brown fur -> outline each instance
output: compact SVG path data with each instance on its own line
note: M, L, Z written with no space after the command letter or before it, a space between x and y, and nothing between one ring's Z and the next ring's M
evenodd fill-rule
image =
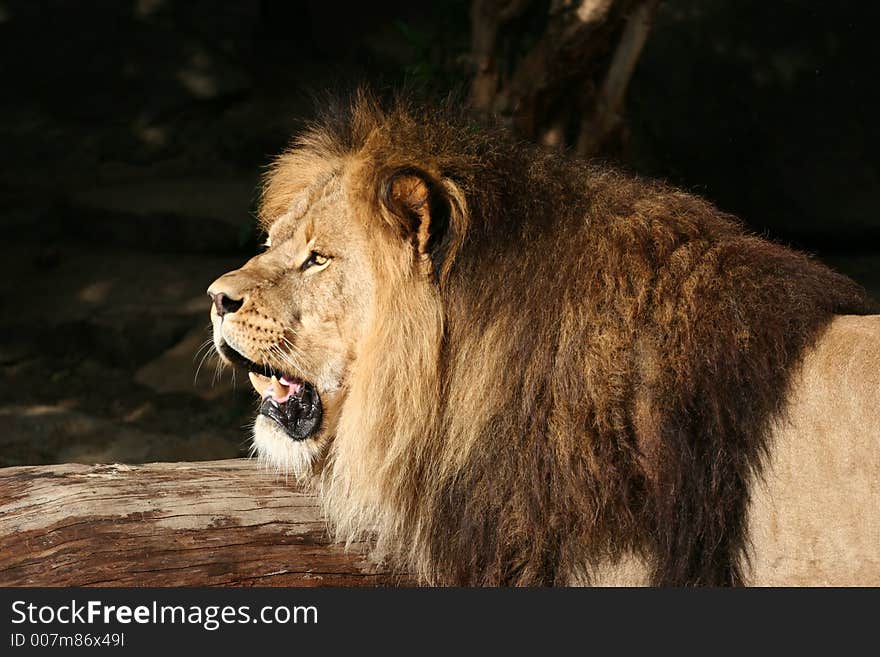
M271 234L293 236L306 221L319 235L324 223L312 216L313 196L331 180L339 191L334 230L350 233L362 260L362 290L333 306L343 316L355 297L364 304L357 334L347 332L343 380L329 425L310 448L320 453L308 467L340 539L372 536L379 554L433 583L475 585L553 585L575 570L588 579L595 566L635 554L651 564L655 585L738 585L743 579L750 486L769 450L767 435L784 404L798 360L835 313L866 313L870 306L855 283L800 254L749 234L735 219L685 192L513 141L498 131L478 130L438 112L416 112L399 103L387 111L362 94L351 106L327 115L277 160L268 177L260 216ZM279 265L257 276L264 297L290 272Z

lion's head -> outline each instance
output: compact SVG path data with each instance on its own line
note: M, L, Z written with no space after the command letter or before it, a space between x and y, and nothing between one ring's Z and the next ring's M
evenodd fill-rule
M378 429L396 410L381 406L396 398L405 406L411 403L421 373L412 371L413 389L388 390L401 384L385 376L389 361L396 367L434 368L436 352L418 357L426 336L439 337L442 321L437 293L443 258L450 256L449 227L460 211L461 196L454 184L394 150L391 134L381 134L383 126L375 121L378 108L361 98L359 113L371 117L370 134L359 139L383 144L382 148L349 151L325 140L319 130L304 134L273 166L266 180L260 215L266 237L265 250L241 267L218 278L209 288L215 347L221 356L231 364L245 368L261 400L254 428L255 453L278 469L305 478L322 472L340 432L340 421L360 434L366 421ZM344 457L346 445L335 450L334 461Z

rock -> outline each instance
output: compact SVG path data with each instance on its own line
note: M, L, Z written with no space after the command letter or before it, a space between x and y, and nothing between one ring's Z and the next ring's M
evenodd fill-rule
M68 215L53 219L76 233L69 236L93 242L120 245L141 250L173 252L223 253L236 252L253 243L256 231L252 208L256 193L256 180L248 178L214 179L176 179L158 180L98 187L75 193L55 212Z
M39 405L7 405L0 407L0 465L7 466L36 463L73 462L90 464L119 462L132 463L185 460L206 460L241 457L241 451L235 443L219 439L208 430L190 435L167 434L149 431L89 415L61 404Z
M137 370L134 377L135 381L159 393L183 393L194 394L206 400L216 399L232 391L236 388L248 387L246 376L242 373L237 377L240 385L235 386L233 378L228 371L222 375L217 375L217 357L210 342L211 338L210 329L205 327L205 322L200 322L169 350Z
M75 205L122 215L127 214L143 216L161 215L165 214L186 217L201 217L236 227L254 222L249 212L257 189L257 180L252 178L212 178L208 179L188 178L175 178L168 180L157 180L107 186L85 190L74 195L70 201Z

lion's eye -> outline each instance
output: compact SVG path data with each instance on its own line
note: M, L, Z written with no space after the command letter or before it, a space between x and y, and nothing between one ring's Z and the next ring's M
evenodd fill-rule
M312 267L321 267L325 265L329 262L329 258L313 250L301 265L301 271L305 271Z

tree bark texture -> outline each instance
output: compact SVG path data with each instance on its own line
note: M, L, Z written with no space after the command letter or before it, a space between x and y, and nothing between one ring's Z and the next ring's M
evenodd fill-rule
M265 470L254 461L237 459L211 462L87 466L71 464L0 469L0 586L327 586L397 585L408 583L367 560L362 544L346 548L331 541L316 499Z

